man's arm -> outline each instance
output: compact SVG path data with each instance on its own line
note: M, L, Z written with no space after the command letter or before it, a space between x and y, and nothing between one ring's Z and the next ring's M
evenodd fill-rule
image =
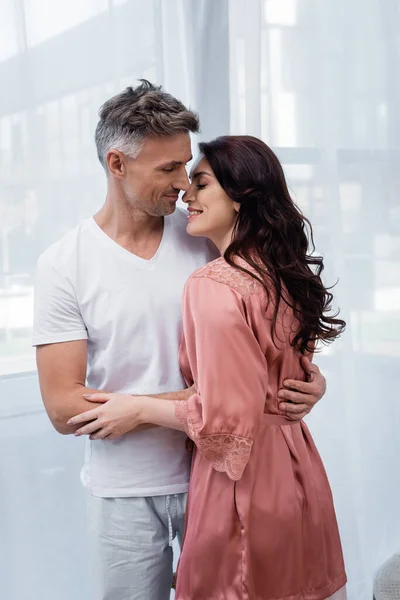
M99 391L85 386L87 363L87 340L78 340L66 342L42 345L38 346L36 350L36 357L41 393L45 408L52 424L60 434L73 434L77 427L67 425L67 421L73 416L94 408L94 404L84 399L83 395ZM101 402L96 405L101 407Z

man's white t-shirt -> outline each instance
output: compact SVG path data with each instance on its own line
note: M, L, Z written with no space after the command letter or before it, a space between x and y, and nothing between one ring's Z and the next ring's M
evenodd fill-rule
M84 339L88 340L87 386L100 390L145 395L181 390L186 387L179 368L178 351L182 333L181 303L184 285L191 274L215 256L206 239L190 237L186 232L186 214L179 209L165 219L162 241L152 260L143 259L129 252L107 236L92 218L87 219L44 252L37 263L33 346ZM85 463L81 475L83 483L94 496L108 497L148 496L186 492L188 487L190 455L185 448L185 433L158 427L144 431L128 433L116 440L87 440Z

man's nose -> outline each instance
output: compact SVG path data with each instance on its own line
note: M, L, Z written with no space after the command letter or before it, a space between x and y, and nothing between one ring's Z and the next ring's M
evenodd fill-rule
M173 185L175 189L179 189L183 191L183 192L187 192L190 187L190 183L185 169L183 174L182 172L179 178L179 180L175 181Z

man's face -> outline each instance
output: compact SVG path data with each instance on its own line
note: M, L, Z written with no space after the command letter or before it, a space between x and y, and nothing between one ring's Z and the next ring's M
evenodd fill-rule
M192 159L190 137L188 133L184 133L171 136L147 138L143 141L141 150L137 158L133 159L124 156L125 169L123 178L121 180L125 197L131 206L148 215L158 217L174 213L180 190L186 191L189 187L189 183L185 165Z

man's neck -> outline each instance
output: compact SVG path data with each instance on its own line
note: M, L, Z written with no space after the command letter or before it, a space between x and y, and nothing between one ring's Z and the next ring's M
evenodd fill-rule
M102 208L94 215L94 219L104 232L115 241L119 243L123 240L128 243L147 239L150 237L159 235L163 228L163 217L153 217L122 202L117 202L108 196Z

